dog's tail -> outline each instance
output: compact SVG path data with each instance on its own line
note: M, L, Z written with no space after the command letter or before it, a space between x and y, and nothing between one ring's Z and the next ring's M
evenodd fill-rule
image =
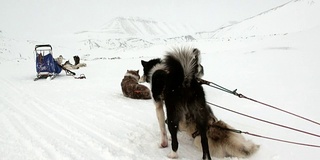
M203 68L200 64L200 52L198 49L194 48L188 48L186 47L182 48L176 48L169 52L167 52L167 54L164 59L167 68L169 72L168 76L175 81L170 82L173 83L168 85L175 86L179 86L181 85L186 86L190 86L191 82L192 81L196 79L194 78L200 78L203 74Z
M181 48L175 48L168 52L165 56L162 62L165 63L159 63L160 61L152 68L150 72L152 76L151 77L151 87L153 95L152 95L155 101L159 101L163 99L162 94L165 89L173 90L179 87L190 87L192 83L198 83L196 78L200 78L203 74L203 68L200 64L200 52L197 48L183 47Z

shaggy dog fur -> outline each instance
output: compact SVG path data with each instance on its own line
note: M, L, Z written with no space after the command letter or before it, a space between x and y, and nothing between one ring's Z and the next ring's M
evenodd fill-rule
M217 119L212 113L212 118L209 122L209 128L207 132L209 148L210 148L210 154L215 157L220 158L228 157L247 158L253 154L259 149L259 145L256 145L252 142L245 139L241 134L230 131L226 129L234 129L223 121ZM187 132L187 134L193 137L195 146L202 150L201 143L201 137L197 134L197 130L194 123L185 121L180 123L179 130Z
M203 68L200 64L200 52L198 49L188 48L176 48L166 54L163 60L158 64L151 68L148 77L144 77L149 80L151 84L151 89L156 108L157 115L161 133L161 147L167 147L168 143L167 133L165 127L165 119L163 107L163 101L166 107L168 129L169 129L172 141L171 146L173 151L167 156L170 158L177 158L178 156L177 152L178 146L177 132L179 128L179 124L184 121L192 121L200 135L201 139L201 145L203 153L202 158L205 159L211 159L209 149L207 136L208 122L210 118L211 112L210 108L206 104L205 95L201 84L197 82L197 78L201 77L203 72Z
M149 88L148 88L145 86L137 83L140 78L138 69L137 71L133 70L127 70L127 71L121 83L121 85L122 91L124 96L135 99L151 99L151 94Z
M168 143L168 139L165 124L165 119L163 107L163 102L165 102L167 113L167 118L168 126L172 139L172 152L168 156L171 158L177 158L177 152L178 144L176 136L177 129L184 131L195 138L194 141L195 145L203 150L203 159L210 159L210 154L216 157L234 157L245 158L250 156L258 150L259 146L249 141L245 140L242 135L222 129L223 128L232 129L232 127L220 120L216 118L208 105L206 106L205 95L201 85L197 80L203 76L203 68L200 63L200 52L198 49L186 48L181 48L168 52L164 59L153 59L149 61L141 61L144 71L144 75L140 78L140 82L147 82L151 83L151 88L156 107L156 111L161 133L161 147L167 147Z

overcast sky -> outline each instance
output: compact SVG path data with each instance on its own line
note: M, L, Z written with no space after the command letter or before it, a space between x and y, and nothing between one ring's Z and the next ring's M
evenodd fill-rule
M190 24L194 27L200 30L214 30L221 26L233 21L240 21L247 18L283 4L291 0L200 0L0 0L0 29L3 33L7 33L16 37L21 37L31 39L41 36L59 35L69 33L73 33L78 31L99 29L104 24L113 18L120 16L127 16L146 18L150 18L157 21L176 22Z

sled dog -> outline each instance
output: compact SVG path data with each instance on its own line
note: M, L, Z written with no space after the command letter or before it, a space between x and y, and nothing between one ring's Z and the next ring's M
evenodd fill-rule
M226 123L224 121L216 119L216 117L212 114L212 118L209 122L209 128L207 132L209 148L210 148L210 154L215 157L220 158L228 157L247 158L254 154L259 148L259 145L255 144L251 141L246 140L241 134L230 131L229 129L234 129ZM189 120L184 121L186 122L181 122L179 128L180 131L185 131L189 135L194 138L194 143L197 148L202 149L201 144L200 146L201 141L201 137L198 135L197 130L194 123Z
M139 74L139 70L127 70L121 83L122 92L125 97L127 97L135 99L151 99L151 94L149 88L145 86L138 83L138 82L140 78Z
M195 138L194 141L195 145L203 151L203 159L211 159L210 154L211 154L215 157L235 157L244 158L249 156L256 152L259 147L250 141L246 141L242 135L221 129L222 128L232 129L232 127L215 117L211 109L206 103L205 94L201 85L197 80L203 76L203 67L200 63L200 51L197 49L184 47L186 48L177 48L167 53L163 59L153 59L149 61L145 61L141 60L144 72L142 77L140 78L140 82L149 82L151 85L151 91L156 108L156 112L161 133L161 140L160 147L168 147L168 138L165 126L165 117L163 107L163 103L165 103L166 108L168 128L172 139L172 152L167 156L171 158L177 158L178 156L177 152L178 146L177 135L177 131L184 131Z
M167 147L168 141L165 125L165 117L163 107L163 103L165 104L166 108L167 123L169 131L171 135L172 142L171 144L172 150L168 157L171 158L179 158L177 153L178 147L177 132L179 128L179 123L187 119L191 119L200 135L201 139L201 145L203 153L202 158L205 159L211 159L208 143L207 134L208 122L211 116L210 109L206 104L205 95L201 84L196 81L202 76L202 67L200 64L200 51L193 48L184 47L180 48L175 48L171 51L167 52L163 60L154 60L160 62L149 68L150 70L146 72L147 65L143 64L145 73L143 79L144 78L150 82L153 99L155 103L158 120L161 132L161 147Z
M59 65L63 66L66 69L70 70L79 69L81 67L86 67L86 63L80 63L80 59L79 56L73 56L73 58L74 64L71 63L70 60L68 60L64 62L63 63L64 59L62 55L58 56L60 57L55 58L55 59Z

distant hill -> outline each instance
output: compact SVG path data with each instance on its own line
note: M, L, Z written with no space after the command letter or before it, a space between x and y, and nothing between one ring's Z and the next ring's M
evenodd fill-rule
M320 2L315 0L294 0L287 3L256 15L239 22L233 22L211 31L197 31L190 26L183 24L173 24L166 22L160 22L155 20L136 17L117 17L109 21L96 30L90 30L80 31L73 34L69 35L70 42L64 42L68 39L60 37L61 45L72 46L71 51L75 50L84 52L95 49L116 50L126 50L142 48L147 48L153 45L162 44L168 44L186 42L192 42L201 40L224 39L228 40L241 38L245 39L255 37L284 35L297 32L302 32L320 26ZM24 41L11 38L4 33L6 32L0 29L0 60L28 59L33 57L32 52L36 43L33 41ZM70 45L71 41L75 44ZM24 54L27 52L31 54Z
M5 32L0 30L0 64L2 60L3 61L12 61L16 60L18 61L22 59L29 59L33 57L33 56L32 52L34 48L33 49L34 44L31 43L33 42L28 41L20 40L9 37Z
M127 18L123 17L118 17L113 19L104 25L103 25L101 29L93 31L85 31L77 32L76 35L78 39L85 47L85 49L103 48L105 49L144 48L154 44L165 43L177 41L192 41L196 39L190 35L196 32L192 27L182 24L171 24L164 22L158 22L154 20L148 19L144 19L137 17L134 18L132 17Z
M108 49L117 49L144 48L156 44L177 43L194 41L206 39L222 38L226 39L233 38L244 38L262 36L267 36L284 35L290 33L304 31L320 25L320 5L319 1L309 0L294 0L256 15L239 22L233 22L212 31L195 31L191 26L171 24L164 22L158 22L150 19L117 17L105 24L100 30L94 31L87 31L78 33L81 42L84 46L85 49L103 48Z
M103 26L101 32L105 33L114 34L118 34L132 36L149 36L153 37L166 36L174 36L186 34L191 32L195 32L195 31L192 27L182 24L171 24L164 22L159 22L154 20L148 19L144 19L137 17L136 18L130 17L127 18L123 17L118 17L113 19Z
M241 38L256 36L281 35L296 32L298 32L310 29L320 25L320 17L319 19L320 11L320 5L319 1L311 0L295 0L289 2L285 4L274 8L254 16L232 25L222 27L214 31L208 32L198 32L195 37L200 38L204 38L225 37L231 37L236 38L243 37Z

